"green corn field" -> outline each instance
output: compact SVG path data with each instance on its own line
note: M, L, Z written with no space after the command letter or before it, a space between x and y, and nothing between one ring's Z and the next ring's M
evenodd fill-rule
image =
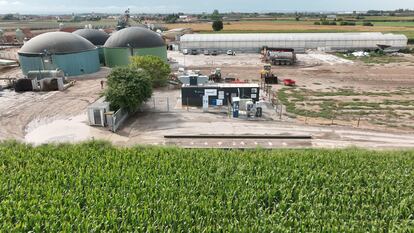
M117 148L103 142L94 142L76 145L49 145L34 147L13 142L0 143L0 232L224 232L414 232L414 151L372 151L355 149L335 150L207 150L167 148Z

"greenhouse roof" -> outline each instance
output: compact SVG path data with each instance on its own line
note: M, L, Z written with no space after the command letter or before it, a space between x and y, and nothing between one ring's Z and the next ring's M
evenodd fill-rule
M235 34L231 33L209 34L187 34L181 37L180 42L203 41L261 41L284 40L293 40L291 41L300 40L344 40L407 40L407 36L400 34L385 34L378 32L364 32L360 33L251 33Z

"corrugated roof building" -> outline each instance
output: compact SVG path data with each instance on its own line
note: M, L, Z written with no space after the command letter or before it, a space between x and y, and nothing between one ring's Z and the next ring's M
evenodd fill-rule
M378 49L380 45L389 46L391 50L398 50L407 47L408 40L405 35L376 33L248 33L242 34L223 33L219 34L189 34L183 35L180 39L180 49L213 50L223 51L228 50L233 50L241 52L259 52L263 47L282 48L292 48L299 53L309 49L318 49L328 51L342 51L353 50Z

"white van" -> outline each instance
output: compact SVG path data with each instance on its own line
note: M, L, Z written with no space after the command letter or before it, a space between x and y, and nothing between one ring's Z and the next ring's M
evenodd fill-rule
M236 55L235 52L236 51L228 50L227 53L227 55L231 55L232 56Z

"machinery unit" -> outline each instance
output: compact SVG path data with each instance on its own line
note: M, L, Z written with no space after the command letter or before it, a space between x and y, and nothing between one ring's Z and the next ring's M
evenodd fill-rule
M269 48L265 47L263 50L264 55L266 61L271 63L274 65L292 65L296 63L296 54L294 50L295 49L285 48Z
M88 107L87 112L88 117L89 125L94 126L99 126L106 127L108 124L107 115L106 113L110 112L110 109L109 102L104 101L103 97L96 102Z
M40 86L40 91L53 91L64 90L64 82L63 78L45 78L41 80L38 80L38 82Z
M221 68L216 68L216 69L212 71L209 77L209 80L217 83L221 82L222 80Z
M64 72L61 70L32 70L34 71L29 71L27 75L27 78L32 80L34 79L41 80L45 78L65 78Z
M259 84L237 83L216 83L212 84L208 84L196 86L183 85L181 90L182 92L182 106L195 106L199 107L203 106L203 96L208 96L209 105L217 105L217 103L224 105L228 105L233 97L238 97L242 99L250 99L254 102L259 101L260 93L260 89Z
M181 83L185 85L195 86L200 85L202 85L208 83L209 79L207 76L197 75L199 74L194 74L192 75L183 75L178 78Z
M262 71L261 72L261 77L262 81L266 84L278 84L279 82L278 77L272 72L271 65L269 64L265 65Z

